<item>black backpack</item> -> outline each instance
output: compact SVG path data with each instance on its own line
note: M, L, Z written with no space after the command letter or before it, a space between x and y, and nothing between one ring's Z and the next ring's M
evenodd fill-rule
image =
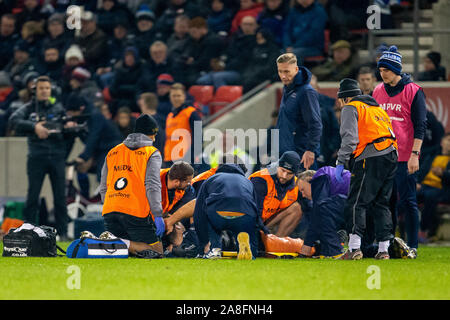
M56 232L54 228L46 226L36 226L26 223L19 228L10 230L7 235L4 236L3 241L3 257L57 257Z

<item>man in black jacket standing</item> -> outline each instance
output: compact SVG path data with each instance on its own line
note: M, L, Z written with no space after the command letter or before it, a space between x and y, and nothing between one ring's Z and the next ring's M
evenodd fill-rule
M37 223L39 207L39 197L43 182L46 174L49 174L54 200L54 209L56 224L56 228L61 240L66 240L67 234L67 225L68 221L65 190L65 159L67 146L62 131L62 121L58 121L65 115L64 107L51 96L51 84L50 79L46 76L41 76L36 79L35 97L29 102L12 114L10 120L11 124L15 129L18 134L28 135L28 150L27 167L28 185L27 198L24 210L24 218L26 222Z
M283 85L284 83L282 99L280 104L278 121L276 127L279 131L279 152L282 154L287 151L294 151L298 153L301 158L302 169L316 169L317 166L316 159L320 153L320 142L322 131L322 124L317 92L313 88L310 84L311 77L311 73L306 67L298 67L297 62L297 57L291 53L285 53L278 57L277 64L278 74Z

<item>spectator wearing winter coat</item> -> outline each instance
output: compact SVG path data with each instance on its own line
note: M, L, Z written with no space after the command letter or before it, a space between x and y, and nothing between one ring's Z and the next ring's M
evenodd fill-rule
M320 143L322 131L322 124L317 93L310 84L311 73L306 67L298 67L296 56L291 53L286 53L277 58L277 63L278 73L283 84L284 84L282 97L279 110L279 115L276 127L279 131L279 152L282 154L287 151L293 151L297 152L301 159L303 169L316 168L316 160L320 152Z
M133 133L135 124L136 118L132 116L131 111L128 107L124 106L125 107L120 107L117 113L115 122L118 128L121 133L121 136L123 140L130 134Z
M139 56L138 51L135 47L127 47L124 51L122 65L114 70L114 79L109 89L111 96L114 100L114 105L112 109L113 115L114 116L118 106L125 105L129 106L133 113L139 111L136 105L136 98L139 93L141 93L144 87L145 78L145 71L142 67L142 62Z
M143 92L139 97L138 102L137 102L142 114L147 114L152 116L156 120L159 129L157 134L155 138L154 145L161 153L162 157L164 157L163 150L164 152L165 136L165 129L166 117L157 112L159 103L158 97L155 93L149 92Z
M210 71L210 62L212 58L217 58L222 54L223 44L219 37L212 32L209 31L206 20L201 17L196 17L190 21L189 28L190 37L183 49L184 54L175 63L177 64L176 68L177 72L174 76L179 78L187 86L194 84L196 80L202 72L206 72Z
M207 11L205 7L196 5L194 1L184 0L170 0L168 7L164 10L163 14L158 18L156 25L156 30L162 34L162 39L166 39L169 38L173 31L173 27L176 16L181 15L186 15L192 19L199 16L205 18L207 17Z
M109 36L112 36L116 21L125 21L129 24L133 19L131 13L126 6L121 4L116 0L102 0L102 6L97 12L97 25L103 32Z
M241 83L241 72L248 67L248 60L241 58L244 56L250 56L253 50L256 46L256 35L257 26L256 19L250 15L242 19L240 30L233 34L229 45L225 53L225 63L221 60L213 60L211 63L213 71L210 72L200 77L196 83L200 85L213 85L217 88L224 85L236 85Z
M117 21L114 25L113 32L109 38L107 42L108 61L109 62L105 63L106 68L110 67L112 71L114 65L122 59L122 55L126 47L130 46L134 44L134 35L130 33L130 27L127 20L122 19Z
M30 57L37 59L41 56L42 44L43 46L44 30L42 24L36 21L27 21L22 27L21 32L21 36L24 41L26 41L29 47Z
M241 76L244 92L247 92L259 84L267 80L273 82L278 80L276 74L276 67L272 62L281 54L281 50L273 40L271 32L265 29L261 29L256 32L256 45L253 49L248 60L248 65L241 71Z
M82 52L85 60L86 66L90 72L95 72L98 68L104 64L105 56L107 56L107 37L104 32L97 27L96 17L91 11L87 11L82 14L81 19L81 31L79 36L75 38L74 43L78 45Z
M282 0L265 0L265 7L259 14L257 18L257 22L260 28L267 30L272 33L273 38L275 42L278 46L282 47L283 43L284 28L289 11L288 3Z
M42 60L36 64L36 68L40 75L46 75L51 79L53 84L57 84L58 86L62 86L62 78L64 62L57 47L50 46L45 48Z
M238 31L241 24L243 18L247 16L251 16L255 18L256 19L259 13L263 10L264 6L264 4L262 3L258 3L254 0L240 0L240 9L235 15L232 21L232 23L230 33L232 34Z
M138 48L140 56L147 61L149 58L149 48L152 43L156 40L161 39L160 34L156 31L155 24L155 14L148 7L143 5L138 10L135 15L136 25L135 40L135 46Z
M64 58L64 64L62 74L62 91L65 92L70 91L70 82L73 70L78 67L84 67L85 69L84 57L79 46L74 44L72 44L65 53Z
M0 25L0 70L3 70L6 65L11 61L14 53L14 47L16 43L19 39L19 35L15 32L16 16L12 14L6 14L1 16Z
M431 51L426 56L423 63L424 71L419 73L418 81L447 81L446 68L440 65L441 59L441 55L439 52Z
M353 53L351 45L348 41L344 40L339 40L331 46L332 54L332 59L328 60L324 64L317 66L312 69L312 73L316 75L319 81L339 81L344 78L349 76L352 70L357 63L357 56Z
M22 82L23 76L27 73L31 71L36 70L35 62L30 56L30 48L27 42L21 39L14 45L14 51L13 58L4 69L9 75L14 87L18 89L22 89Z
M329 12L330 22L329 20L330 28L330 39L332 43L341 39L350 40L350 30L357 29L367 28L367 9L372 2L368 0L334 0L332 1L328 1L327 10ZM387 2L386 0L382 2Z
M298 57L304 58L306 57L322 55L324 51L324 31L328 18L325 9L318 3L313 0L296 0L295 4L290 10L285 24L283 40L283 46L287 52L293 52Z
M70 88L64 92L64 101L67 101L67 96L73 92L79 96L84 97L87 101L91 103L95 103L101 95L102 93L95 80L93 80L90 72L86 69L82 67L76 67L72 72L69 84L70 84Z
M154 92L156 91L156 82L159 75L164 74L173 74L174 71L173 66L173 60L168 55L168 50L167 46L164 42L157 40L149 47L150 57L148 61L143 65L147 78L145 85L147 91Z
M169 95L171 86L174 84L174 78L169 74L161 74L157 79L156 84L157 82L157 87L156 94L157 92L158 101L157 112L163 117L164 121L164 130L165 128L165 122L168 115L172 111L172 106Z
M175 61L176 59L183 54L182 49L189 38L189 24L190 18L185 15L180 15L175 18L174 25L173 33L167 41L168 55L172 57Z
M64 60L65 53L73 41L73 37L70 33L65 31L65 26L64 15L60 13L54 13L47 21L47 28L48 34L43 40L43 48L53 47L58 49L60 57Z
M17 98L9 104L9 106L6 112L6 120L17 110L26 104L30 102L32 98L35 85L35 80L39 77L39 73L34 70L29 72L24 75L22 83L23 89L19 90L17 94ZM6 128L6 136L14 136L14 131L9 124Z
M43 12L42 7L39 0L26 0L22 3L24 3L24 7L22 11L17 14L17 24L16 26L19 31L25 23L29 21L33 21L42 23L47 19L48 15L48 14Z
M225 0L212 0L210 6L210 11L207 20L209 29L217 34L225 36L229 34L231 28L231 24L233 17L233 13L231 9L225 6Z

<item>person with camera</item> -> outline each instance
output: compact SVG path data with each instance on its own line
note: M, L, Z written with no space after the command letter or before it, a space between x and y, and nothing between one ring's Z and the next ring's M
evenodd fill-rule
M65 114L65 110L61 103L57 102L55 98L51 96L52 92L52 84L50 78L46 76L41 76L36 79L34 96L31 101L24 105L13 113L9 120L17 135L26 135L28 139L27 171L28 181L27 197L24 210L24 220L34 224L38 224L39 196L45 176L49 174L53 194L56 229L62 241L67 239L67 225L68 221L65 190L65 160L67 152L67 146L65 138L63 121Z
M84 144L84 150L75 158L78 182L83 196L88 199L90 198L88 173L95 173L97 177L97 181L100 182L101 176L101 170L106 156L110 149L122 142L121 134L117 126L108 120L95 108L81 96L75 93L71 93L68 97L65 107L67 116L67 127L71 132L71 136L68 142L68 151L69 153L77 135Z

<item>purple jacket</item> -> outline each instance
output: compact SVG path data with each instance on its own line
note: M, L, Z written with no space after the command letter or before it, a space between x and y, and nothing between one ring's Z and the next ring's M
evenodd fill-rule
M341 183L338 182L335 177L335 172L336 168L329 166L324 166L316 171L316 173L313 177L311 182L313 185L314 180L322 176L327 176L329 184L329 188L328 197L330 197L339 194L347 196L349 191L351 173L347 170L343 170L343 182ZM313 187L313 193L315 192ZM313 198L314 198L314 194L313 194Z

